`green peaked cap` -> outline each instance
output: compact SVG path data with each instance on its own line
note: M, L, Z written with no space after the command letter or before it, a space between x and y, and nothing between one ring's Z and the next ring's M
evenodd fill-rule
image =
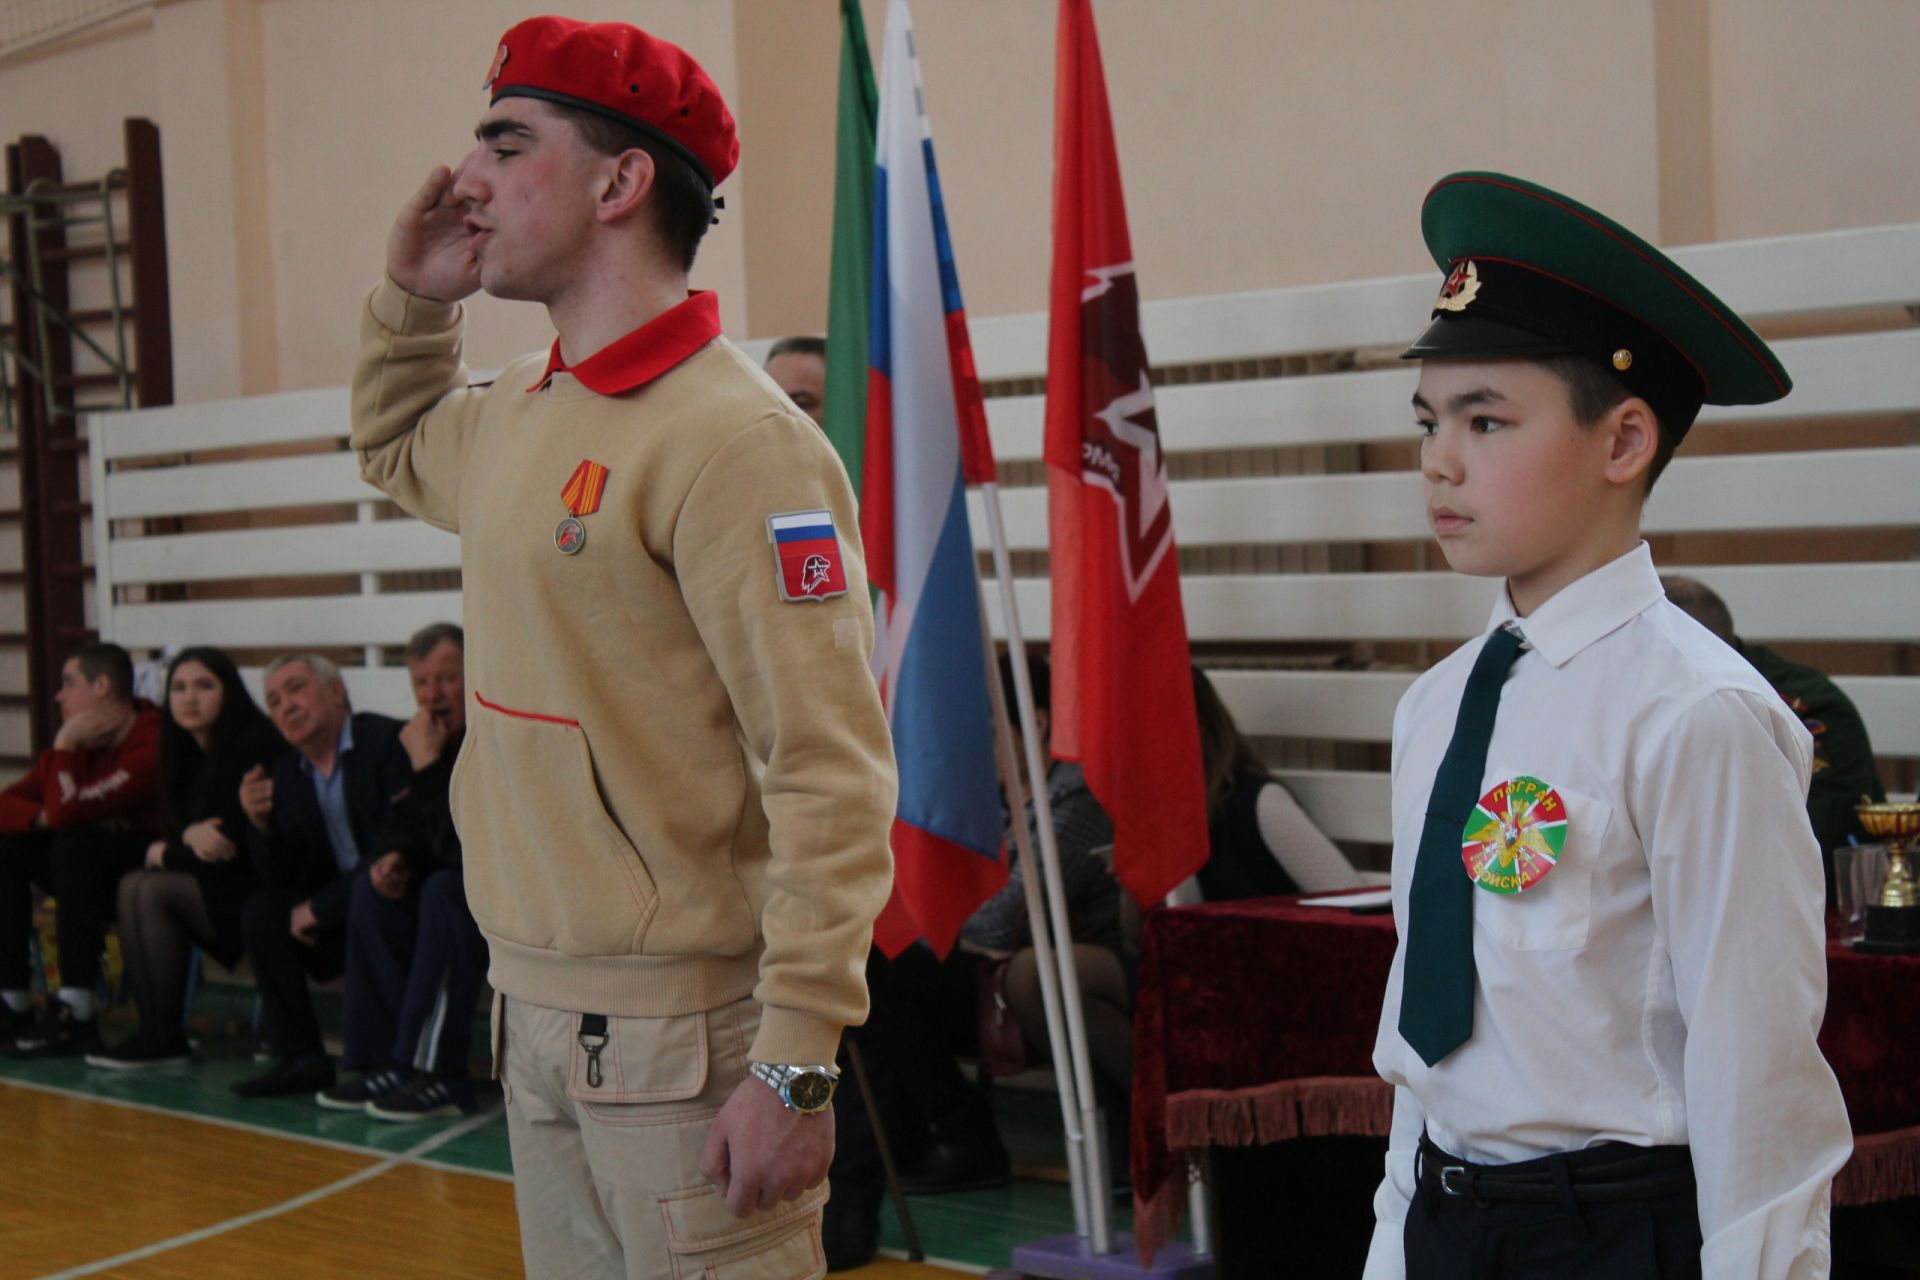
M1428 329L1405 354L1409 358L1527 356L1570 351L1596 360L1652 405L1676 440L1684 435L1702 404L1760 404L1780 399L1791 390L1791 380L1776 356L1740 317L1665 254L1610 218L1568 197L1523 179L1490 172L1459 172L1441 179L1426 196L1421 217L1423 235L1434 260L1448 274Z

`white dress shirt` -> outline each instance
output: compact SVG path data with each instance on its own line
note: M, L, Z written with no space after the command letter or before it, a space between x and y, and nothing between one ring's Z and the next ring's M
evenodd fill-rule
M1849 1123L1837 1082L1815 1042L1826 1000L1822 859L1805 810L1813 750L1809 732L1737 652L1667 602L1645 543L1559 592L1523 620L1502 588L1488 630L1514 621L1528 643L1503 687L1481 794L1517 775L1541 779L1561 794L1569 823L1556 866L1520 894L1473 893L1476 987L1471 1038L1430 1069L1398 1033L1410 887L1427 802L1481 638L1463 646L1416 681L1396 710L1393 740L1393 912L1401 939L1386 992L1373 1065L1395 1089L1392 1132L1366 1277L1404 1276L1403 1225L1413 1195L1415 1149L1423 1126L1438 1147L1474 1163L1503 1164L1612 1141L1641 1145L1690 1144L1697 1181L1704 1276L1746 1280L1827 1275L1830 1180L1852 1151Z

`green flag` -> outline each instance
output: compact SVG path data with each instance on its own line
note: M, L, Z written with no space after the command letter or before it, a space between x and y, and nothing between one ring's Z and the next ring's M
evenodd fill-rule
M849 473L857 497L863 477L867 385L877 92L859 0L840 0L843 34L839 71L835 180L824 414L824 430Z

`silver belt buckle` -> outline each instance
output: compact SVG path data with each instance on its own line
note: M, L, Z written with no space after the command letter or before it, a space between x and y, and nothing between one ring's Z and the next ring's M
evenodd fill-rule
M1452 1179L1457 1174L1464 1185L1468 1176L1468 1171L1462 1166L1444 1166L1439 1172L1439 1181L1442 1192L1451 1196L1465 1196L1470 1194L1467 1185L1455 1186Z

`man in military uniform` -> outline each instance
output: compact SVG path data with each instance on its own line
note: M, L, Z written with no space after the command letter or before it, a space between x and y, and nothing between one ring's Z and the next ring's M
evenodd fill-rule
M1885 797L1866 727L1853 703L1826 674L1811 666L1792 661L1767 648L1741 640L1735 633L1731 613L1724 601L1705 584L1690 578L1666 575L1662 581L1669 599L1742 655L1782 697L1812 735L1814 747L1813 774L1807 805L1813 829L1825 854L1865 834L1854 810L1863 796L1881 802ZM1829 859L1828 892L1832 897L1832 873Z

